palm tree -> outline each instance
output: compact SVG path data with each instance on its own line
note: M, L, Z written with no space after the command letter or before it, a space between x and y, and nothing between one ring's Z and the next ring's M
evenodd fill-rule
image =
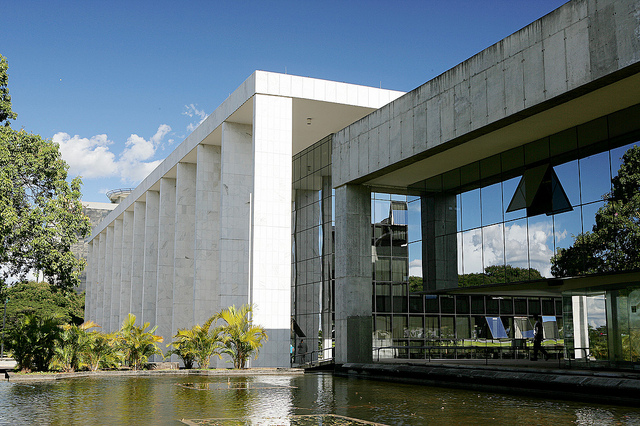
M86 355L86 362L87 366L91 371L95 371L102 365L108 368L113 367L119 363L121 356L117 349L117 344L116 333L110 333L106 334L98 331L92 331L88 333L88 349Z
M256 359L263 340L269 340L264 328L258 325L253 325L250 315L253 309L251 305L243 305L238 311L234 305L213 316L210 320L216 320L221 319L226 323L221 326L216 328L214 332L220 335L224 348L222 352L230 355L234 363L234 368L241 369L245 368L246 362L249 357L254 354Z
M70 372L76 371L86 365L86 361L89 356L91 337L88 330L98 326L92 321L88 321L80 325L68 324L63 325L58 344L54 347L54 361L61 367L63 371Z
M213 315L203 326L197 325L190 329L179 329L177 334L173 337L178 340L166 345L175 347L171 350L166 355L175 354L182 358L186 368L191 368L195 360L199 365L199 367L205 369L209 367L211 357L215 355L221 357L219 351L222 347L220 333L218 329L210 330L212 324L215 319Z
M16 361L18 369L28 372L33 371L47 371L54 354L54 347L59 340L61 331L59 319L54 317L40 317L34 314L26 314L18 324L11 332L9 338L9 346Z
M150 326L149 322L144 323L142 327L135 326L136 316L130 313L123 323L121 328L116 334L118 345L122 350L126 361L135 370L139 369L147 360L151 356L157 354L162 355L162 351L158 346L164 339L160 336L156 336L154 333L157 328L157 325L148 331L144 331Z

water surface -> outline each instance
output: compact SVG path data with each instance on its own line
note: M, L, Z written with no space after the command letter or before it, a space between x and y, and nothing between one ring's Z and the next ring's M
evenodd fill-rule
M31 384L0 382L0 424L15 425L29 424L166 425L197 424L285 424L289 425L350 424L336 420L302 416L321 414L331 414L390 425L472 424L476 425L517 424L562 425L640 425L640 408L555 400L384 382L351 378L335 377L329 374L308 374L292 376L225 377L215 376L161 376L77 378ZM210 419L240 419L235 421Z

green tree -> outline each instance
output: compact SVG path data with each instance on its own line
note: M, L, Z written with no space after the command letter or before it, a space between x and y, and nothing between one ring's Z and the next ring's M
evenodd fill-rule
M167 354L167 356L174 354L182 358L186 368L192 368L194 361L197 362L200 368L205 369L209 367L211 357L215 355L221 357L219 350L222 349L222 343L221 328L217 328L211 329L211 325L216 318L215 314L205 322L204 326L196 325L190 329L179 329L177 334L174 337L176 340L166 346L174 346Z
M7 85L8 85L8 72L7 74L8 64L5 58L0 54L0 125L9 126L9 120L17 118L17 114L12 111L11 103L11 99Z
M87 366L91 371L95 371L100 368L108 369L116 367L121 362L122 354L118 349L116 337L116 333L105 334L95 330L91 330L88 334L89 343L86 355L86 360Z
M252 306L248 305L243 305L238 311L234 305L213 316L215 321L223 319L224 323L219 329L221 333L221 338L224 348L221 352L228 354L232 359L234 363L234 368L239 369L245 368L246 362L250 356L255 354L256 359L263 340L268 340L267 334L264 328L258 325L254 325L250 317L252 312Z
M91 335L88 330L97 326L94 322L88 321L80 325L68 324L64 324L58 341L54 349L54 355L52 364L56 365L65 372L73 372L83 368L89 365L87 361L90 357L91 345Z
M34 314L27 314L19 322L16 328L13 329L9 336L9 348L17 364L18 369L26 372L37 371L47 371L54 354L54 348L60 339L61 329L61 323L58 318L50 317L41 317Z
M151 324L147 322L140 327L135 325L136 316L130 313L123 322L122 326L116 334L117 342L123 353L125 359L129 366L136 370L140 369L147 361L148 358L153 355L162 355L162 351L158 346L164 339L160 336L156 336L154 333L158 326L146 331Z
M476 273L462 274L458 276L459 287L471 287L475 286L497 284L501 283L520 282L542 279L543 277L539 271L533 268L526 268L516 267L509 265L502 266L496 265L485 267L484 273Z
M16 326L23 316L30 313L45 317L58 317L62 323L68 323L78 325L82 324L84 315L84 293L79 294L72 290L58 288L44 282L38 282L20 282L10 286L6 290L6 296L9 300L7 304L7 310L5 336Z
M560 248L551 259L551 271L554 276L559 277L574 276L597 273L640 269L640 148L633 146L624 153L618 175L612 179L612 192L604 195L605 204L598 210L595 216L595 223L591 230L577 235L572 246L565 249Z
M81 178L76 177L70 183L66 181L68 166L62 158L58 145L37 135L11 129L9 121L17 116L12 110L7 87L7 60L0 55L0 122L5 123L0 128L0 265L4 266L0 278L0 292L8 279L16 276L24 279L29 271L42 271L47 281L61 287L73 287L79 285L79 274L84 266L84 261L75 257L70 247L80 238L84 238L90 231L90 220L83 214L80 199Z

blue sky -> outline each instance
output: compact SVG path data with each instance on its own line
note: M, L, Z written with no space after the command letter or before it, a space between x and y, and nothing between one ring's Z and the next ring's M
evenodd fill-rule
M240 1L46 1L10 0L3 2L3 15L0 27L0 51L9 61L9 89L18 118L12 125L60 142L64 157L70 164L70 176L84 176L83 200L106 202L105 190L136 186L138 182L256 69L407 91L415 88L563 4L565 0L509 1Z

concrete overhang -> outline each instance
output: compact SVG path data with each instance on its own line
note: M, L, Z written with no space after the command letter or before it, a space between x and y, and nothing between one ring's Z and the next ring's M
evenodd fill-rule
M197 146L201 144L222 146L222 123L231 122L251 125L253 121L253 100L255 95L265 95L292 98L293 121L292 138L293 142L292 151L296 154L325 137L343 128L403 95L402 92L305 77L261 71L256 71L246 80L212 113L147 176L93 231L91 239L99 234L126 210L132 210L135 201L144 201L148 190L159 190L160 178L175 178L177 163L197 163Z
M408 187L423 180L525 144L631 106L640 103L640 64L635 64L628 68L525 110L472 132L461 136L380 170L352 181L353 183L367 185L380 190L393 190L399 193L407 192Z

